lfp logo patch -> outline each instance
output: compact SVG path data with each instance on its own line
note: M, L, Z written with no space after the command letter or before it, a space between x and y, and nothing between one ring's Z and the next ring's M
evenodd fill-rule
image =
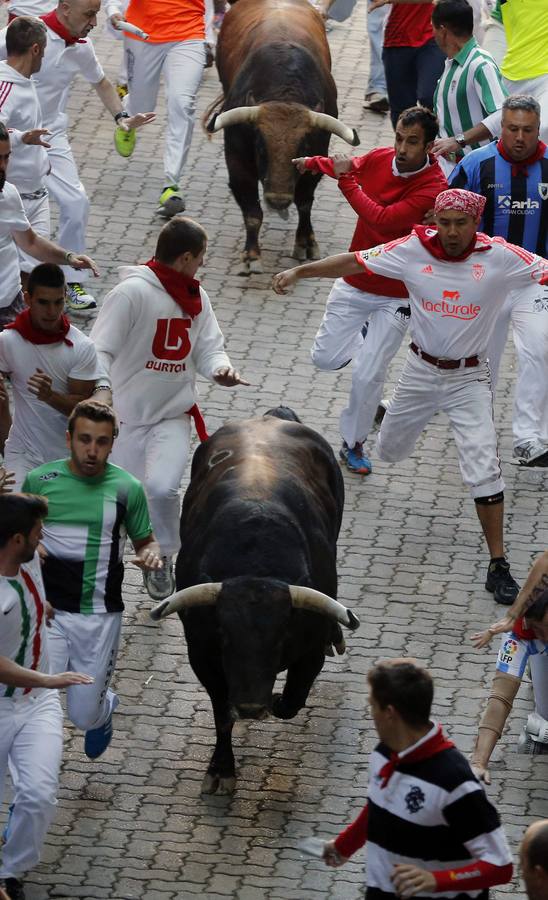
M516 653L518 649L518 645L516 641L512 639L507 639L503 646L503 652L507 655L512 656Z

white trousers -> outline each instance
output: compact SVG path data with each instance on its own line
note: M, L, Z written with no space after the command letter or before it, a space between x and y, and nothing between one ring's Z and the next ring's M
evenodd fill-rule
M47 138L52 147L47 151L52 170L45 178L46 186L52 198L59 205L59 230L57 241L64 249L80 254L85 252L85 238L90 204L84 187L80 180L77 168L66 133L55 133ZM69 266L62 266L67 282L82 282L88 278L87 270L78 271Z
M535 711L546 720L548 720L548 656L541 654L537 654L529 656L529 661L533 685L535 704Z
M351 390L347 407L341 412L340 423L341 434L348 446L353 447L356 442L364 443L372 426L376 411L381 398L388 367L399 348L408 328L409 316L409 305L406 299L398 299L371 294L349 285L342 279L337 279L331 290L322 322L315 338L311 353L312 360L319 369L336 370L353 358ZM362 338L361 329L367 319L369 323L366 338Z
M127 470L144 484L154 533L160 545L162 553L170 559L180 548L179 529L180 500L179 495L180 483L188 460L191 428L189 416L184 415L180 418L163 420L152 426L129 426L121 423L119 435L115 442L111 458L113 462Z
M533 282L530 287L509 293L503 303L488 346L489 367L491 372L493 391L496 387L499 368L507 337L509 325L511 320L518 363L518 375L516 380L512 426L514 448L530 440L548 441L548 287L542 287Z
M513 81L503 76L503 82L509 94L517 94L532 95L539 103L541 108L540 121L540 131L539 135L540 139L546 143L548 142L548 73L535 78Z
M5 446L4 465L7 471L15 473L15 483L12 489L14 491L20 491L25 478L28 472L37 467L43 464L44 460L39 460L19 451L11 451L9 445L9 439Z
M22 197L22 202L28 219L33 230L39 235L48 239L51 237L50 206L47 192L44 196L36 199L26 199ZM40 264L40 261L28 254L19 247L17 247L21 271L30 273L34 267Z
M432 416L439 411L445 412L449 419L458 454L461 475L473 498L490 496L504 489L497 449L497 441L493 419L492 398L488 363L466 369L442 370L422 360L410 350L401 375L379 431L376 449L381 459L391 462L402 460L411 454L418 438Z
M97 728L104 724L119 703L119 699L109 686L114 671L119 647L122 618L122 613L98 613L87 615L56 610L54 618L47 632L51 673L78 671L95 677L92 685L71 685L66 690L68 719L77 727L85 731Z
M0 804L3 800L6 775L9 767L14 789L13 806L8 823L5 842L1 850L0 879L21 877L39 862L43 842L56 809L59 772L61 762L63 738L62 733L63 715L57 691L49 690L34 697L26 695L15 700L0 698Z
M178 184L190 147L194 125L197 90L200 84L206 60L204 41L198 40L152 44L124 38L125 53L128 77L129 95L127 99L127 109L131 116L140 112L153 112L156 107L160 78L163 73L166 89L167 111L167 124L164 154L164 170L165 186Z

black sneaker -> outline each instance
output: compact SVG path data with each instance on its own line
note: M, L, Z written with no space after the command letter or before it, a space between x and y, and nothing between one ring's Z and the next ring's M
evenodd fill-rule
M493 594L495 602L507 606L511 606L519 593L519 586L510 573L510 565L505 559L492 561L489 565L485 585L485 589Z
M21 880L14 878L6 878L4 884L4 890L10 900L25 900L25 895L23 887L23 883Z

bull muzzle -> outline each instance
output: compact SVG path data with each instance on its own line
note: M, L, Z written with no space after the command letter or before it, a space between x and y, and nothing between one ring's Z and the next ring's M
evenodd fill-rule
M307 610L328 616L353 631L360 627L360 621L353 612L338 601L327 595L308 587L293 585L288 585L291 601L294 608ZM215 605L218 595L222 588L222 582L194 585L177 592L165 599L150 611L150 615L153 620L160 620L175 612L185 609Z

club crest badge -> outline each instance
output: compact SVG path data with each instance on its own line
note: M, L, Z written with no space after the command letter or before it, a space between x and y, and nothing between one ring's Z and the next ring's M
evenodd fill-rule
M473 276L476 281L480 281L483 277L485 273L485 270L482 264L473 264L472 268L472 272Z
M538 191L540 196L543 201L548 199L548 182L538 182Z

